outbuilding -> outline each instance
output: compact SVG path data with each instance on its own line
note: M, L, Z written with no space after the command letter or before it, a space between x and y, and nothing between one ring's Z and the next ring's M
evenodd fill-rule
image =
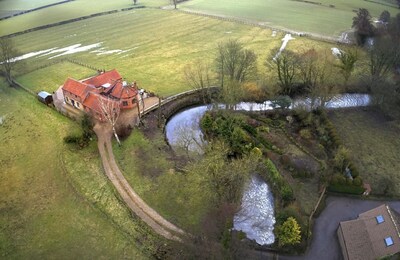
M47 105L52 103L53 102L53 98L51 94L45 91L42 91L37 94L37 96L39 101Z

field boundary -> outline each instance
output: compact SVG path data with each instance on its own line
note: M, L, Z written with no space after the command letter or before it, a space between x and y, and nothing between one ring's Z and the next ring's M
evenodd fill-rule
M0 21L11 18L17 16L21 15L35 11L58 5L74 1L76 0L65 0L63 1L62 1L51 4L46 5L31 9L26 10L16 13L3 17L0 18Z
M96 13L89 15L75 18L62 21L45 25L40 26L32 28L6 35L1 36L0 39L5 38L9 38L13 37L27 33L37 31L54 27L61 25L72 23L78 21L89 19L95 17L121 12L127 11L135 9L141 9L146 7L144 6L135 6L133 7L125 8L112 10L98 13Z
M279 32L288 33L298 36L303 37L307 37L315 40L322 41L330 43L345 44L352 44L345 41L341 41L339 37L331 37L309 32L302 32L291 30L284 28L279 28L267 25L263 22L258 22L247 19L240 18L229 16L213 14L208 13L189 10L185 9L186 10L178 9L174 11L177 11L183 13L200 16L206 17L219 20L233 22L237 23L265 29L268 29Z
M14 75L14 77L19 77L32 73L41 69L47 68L60 63L67 62L72 63L79 66L85 67L94 71L97 71L95 72L106 70L104 69L97 68L89 64L87 64L75 59L65 58L60 58L62 59L55 60L52 62L46 63L42 65L36 67L32 69L26 71L22 73Z

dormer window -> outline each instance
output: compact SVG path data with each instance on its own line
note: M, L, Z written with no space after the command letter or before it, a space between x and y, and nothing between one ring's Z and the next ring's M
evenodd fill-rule
M394 243L392 239L392 237L389 237L385 238L385 243L387 247L393 245Z
M383 216L382 215L378 215L376 218L377 223L380 224L384 222L385 221Z

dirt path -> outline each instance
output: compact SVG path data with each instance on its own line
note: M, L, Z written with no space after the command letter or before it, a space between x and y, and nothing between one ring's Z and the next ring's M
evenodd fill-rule
M98 138L98 147L106 175L111 181L124 201L130 209L157 233L167 239L181 241L179 235L185 235L186 233L165 219L143 201L129 184L121 172L115 160L114 154L113 154L111 141L112 135L111 127L107 124L103 124L97 123L94 128L94 130Z

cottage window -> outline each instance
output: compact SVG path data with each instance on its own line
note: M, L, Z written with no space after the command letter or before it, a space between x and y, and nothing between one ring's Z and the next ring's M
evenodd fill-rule
M126 101L121 102L123 103L123 106L128 106L128 102Z
M67 97L64 98L66 99L64 100L69 101L69 98Z
M387 247L393 245L394 243L392 239L392 237L389 237L385 238L385 243Z
M380 224L384 222L385 221L383 216L382 215L378 215L376 218L377 223Z

